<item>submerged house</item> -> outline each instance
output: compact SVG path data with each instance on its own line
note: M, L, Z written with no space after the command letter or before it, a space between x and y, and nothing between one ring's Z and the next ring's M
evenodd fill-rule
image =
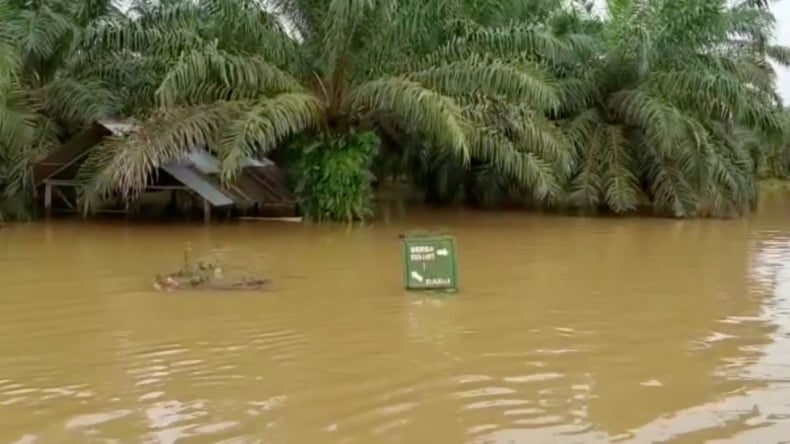
M296 201L287 186L283 172L270 159L244 159L242 171L233 183L223 185L219 179L220 161L203 146L195 146L183 156L160 167L146 188L146 193L156 191L185 192L202 201L204 218L208 221L214 208L230 209L235 208L251 209L257 213L281 216L292 216L296 214ZM80 168L90 153L106 136L128 134L134 127L130 122L102 120L77 135L34 165L33 174L37 195L48 213L55 209L77 212L77 191L80 184L77 177ZM103 209L103 211L130 211L127 206L120 210Z

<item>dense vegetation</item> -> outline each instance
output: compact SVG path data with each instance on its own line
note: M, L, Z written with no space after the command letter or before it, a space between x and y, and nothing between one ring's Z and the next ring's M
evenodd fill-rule
M30 162L102 117L134 117L141 127L126 138L109 138L82 167L83 201L88 209L112 193L134 200L156 167L203 142L221 159L224 180L233 180L243 158L284 151L306 214L317 219L355 220L371 214L371 178L407 180L433 205L460 201L479 206L518 205L626 213L645 210L680 217L733 215L747 213L755 202L758 176L785 174L788 164L785 143L789 120L776 93L776 77L770 62L790 64L790 50L771 44L774 20L766 0L609 0L602 12L579 0L269 0L265 9L258 0L139 0L122 12L108 0L0 0L0 186L3 197L0 212L19 213L31 199Z

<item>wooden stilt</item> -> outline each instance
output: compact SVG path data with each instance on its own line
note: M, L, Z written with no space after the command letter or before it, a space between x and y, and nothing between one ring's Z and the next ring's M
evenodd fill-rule
M211 219L211 205L208 200L204 200L203 203L204 221L205 223L209 223Z
M51 214L52 208L52 185L48 180L45 184L45 192L44 197L45 213L48 218Z

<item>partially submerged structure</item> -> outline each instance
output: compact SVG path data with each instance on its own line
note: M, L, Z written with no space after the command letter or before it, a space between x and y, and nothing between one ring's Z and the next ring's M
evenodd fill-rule
M203 146L195 146L180 158L163 165L155 172L145 191L157 191L186 192L203 201L203 213L206 220L210 219L213 208L250 208L254 211L283 216L293 216L296 212L296 202L286 184L285 175L269 158L258 159L246 158L242 164L242 169L235 181L229 184L222 184L220 178L220 162ZM127 134L134 129L133 123L103 120L83 131L35 164L33 172L37 195L42 196L45 210L49 213L53 208L77 211L78 171L91 152L106 136ZM129 211L128 206L123 209L110 211Z
M164 290L168 291L179 290L211 290L218 291L241 290L264 290L271 289L271 279L257 275L253 275L245 271L240 274L238 268L234 274L230 263L223 264L218 256L209 257L193 262L190 257L191 247L189 243L184 253L184 262L179 270L163 275L156 275L153 285L156 290Z

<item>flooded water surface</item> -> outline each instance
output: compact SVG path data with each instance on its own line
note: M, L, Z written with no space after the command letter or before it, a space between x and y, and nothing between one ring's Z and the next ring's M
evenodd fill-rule
M790 443L790 196L780 196L749 220L701 221L560 218L524 214L412 212L408 217L353 229L256 222L214 226L63 222L10 226L0 230L0 442L17 443L466 443ZM199 252L217 248L249 267L267 271L277 287L267 293L163 293L152 290L153 275L179 266L187 241ZM427 297L404 292L398 233L410 229L445 229L458 238L462 292L453 297Z

